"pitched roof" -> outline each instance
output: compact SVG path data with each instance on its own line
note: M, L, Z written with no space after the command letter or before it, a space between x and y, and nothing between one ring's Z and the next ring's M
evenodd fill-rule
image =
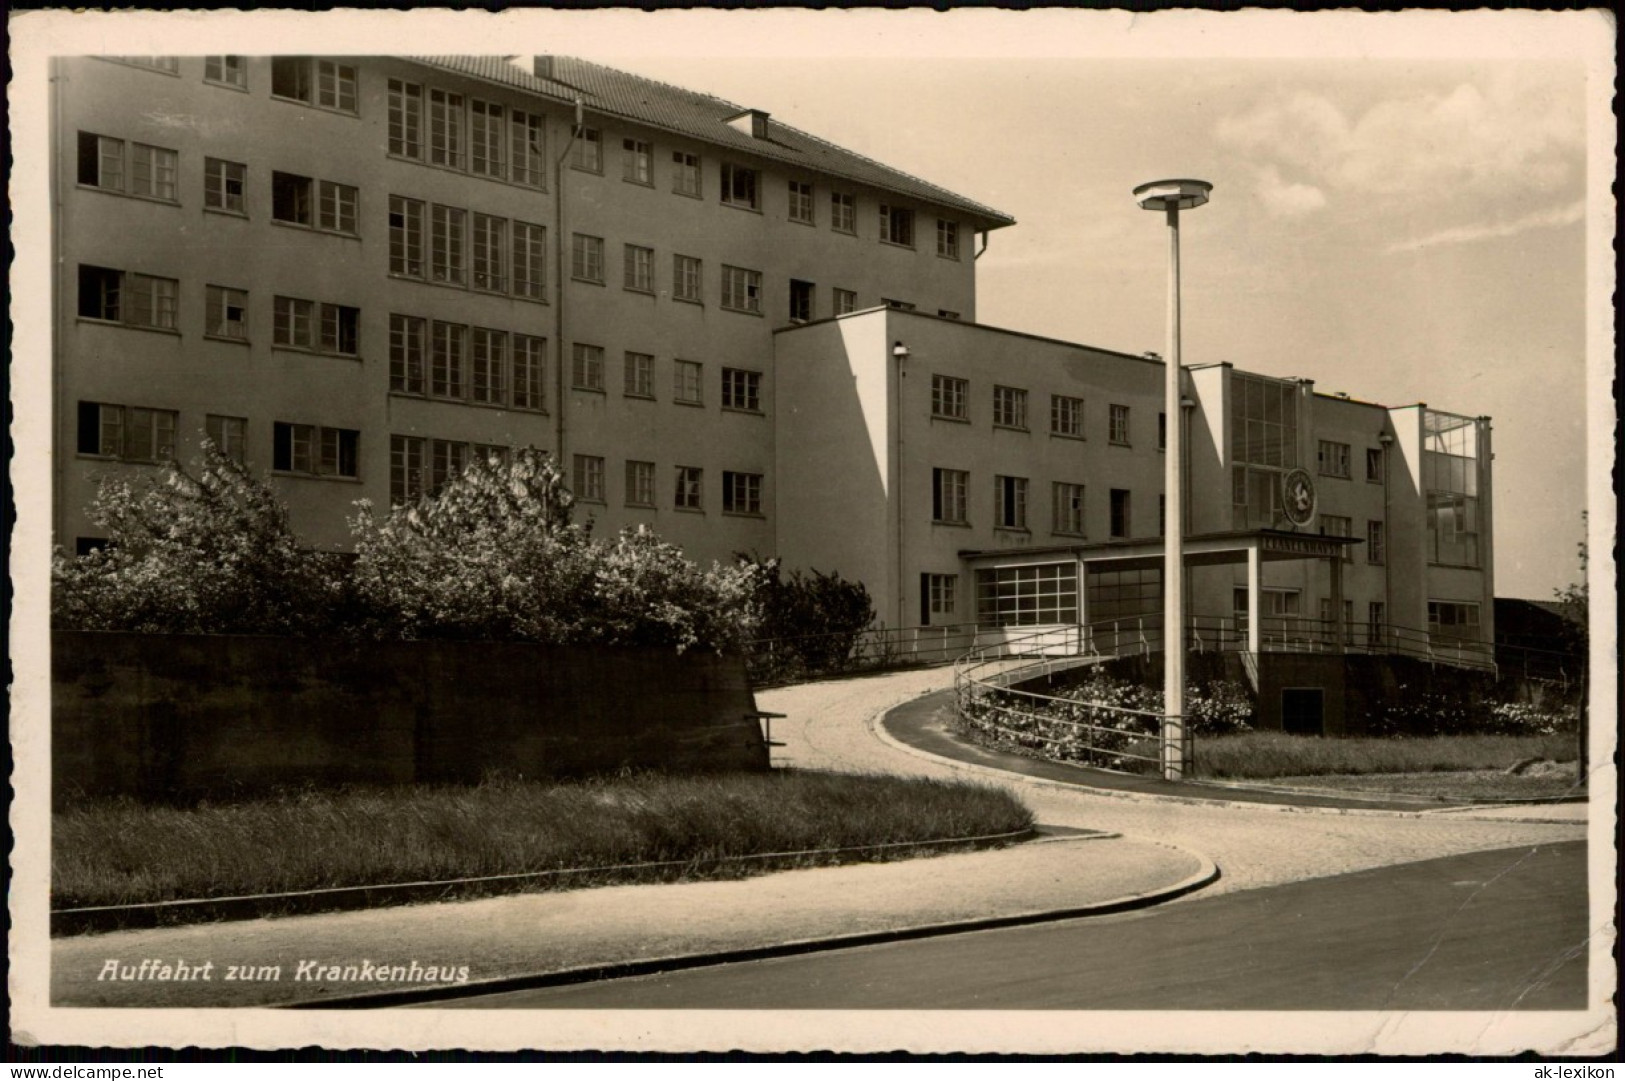
M758 138L727 123L750 110L717 97L677 87L573 57L554 57L552 78L544 79L500 57L482 56L407 57L415 62L571 102L580 96L585 111L627 119L750 155L838 177L955 210L973 218L981 228L996 228L1014 224L1014 219L1007 214L770 118L765 138Z

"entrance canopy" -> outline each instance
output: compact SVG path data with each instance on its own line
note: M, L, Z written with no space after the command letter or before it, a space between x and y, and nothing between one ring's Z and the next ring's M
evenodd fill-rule
M1345 547L1363 542L1355 538L1260 529L1194 535L1186 538L1183 547L1186 566L1210 566L1248 563L1254 556L1261 562L1312 559L1340 560ZM959 556L972 565L1022 563L1051 560L1058 556L1069 556L1087 564L1109 563L1114 570L1155 569L1162 567L1165 543L1161 537L1090 544L987 550L960 550Z

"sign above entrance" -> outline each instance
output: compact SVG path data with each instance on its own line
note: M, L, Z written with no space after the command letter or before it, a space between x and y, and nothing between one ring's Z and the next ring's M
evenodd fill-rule
M1306 526L1314 517L1317 499L1313 480L1303 468L1295 468L1283 474L1281 481L1281 494L1283 510L1289 521L1296 526Z

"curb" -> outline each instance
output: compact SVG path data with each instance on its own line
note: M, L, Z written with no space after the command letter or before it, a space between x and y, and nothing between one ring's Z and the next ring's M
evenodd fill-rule
M868 728L884 744L916 758L963 772L1026 784L1084 793L1104 798L1140 802L1295 813L1363 817L1412 818L1432 817L1449 812L1460 814L1493 809L1498 805L1468 805L1444 808L1437 807L1414 810L1312 806L1260 801L1244 801L1192 796L1156 794L1093 786L1082 780L1074 782L1034 777L1014 771L944 757L906 743L886 730L885 719L907 702L880 711L869 719ZM1511 823L1584 825L1574 820L1545 817L1510 817L1498 815L1492 820ZM942 691L927 691L917 696L913 701Z
M297 1010L366 1009L436 1003L457 999L641 976L844 949L1045 923L1142 909L1192 893L1218 880L1222 872L1211 859L1186 849L1160 841L1142 842L1182 853L1198 860L1199 870L1173 885L1091 904L853 934L794 940L770 945L628 961L440 987L366 993L324 999L289 1002L276 1008ZM1107 836L1039 838L1045 843L1100 841Z

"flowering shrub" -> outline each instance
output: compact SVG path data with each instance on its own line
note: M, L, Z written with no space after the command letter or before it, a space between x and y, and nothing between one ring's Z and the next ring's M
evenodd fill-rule
M1546 735L1573 729L1578 719L1576 710L1551 711L1529 703L1501 702L1492 705L1490 711L1491 716L1490 731L1495 734L1518 735Z
M288 524L286 510L268 487L207 444L196 476L172 464L161 481L139 488L117 478L104 481L91 515L110 537L109 547L78 558L57 551L53 561L53 622L58 629L185 633L343 634L390 639L453 638L569 644L592 643L734 649L751 636L760 618L759 572L753 565L699 567L646 529L629 529L606 543L570 520L574 501L549 457L534 450L519 451L510 463L476 462L435 495L376 518L364 500L351 524L357 552L352 565L337 555L301 551Z
M288 524L285 509L268 487L205 440L200 465L195 475L172 463L160 479L136 485L118 476L103 480L89 516L110 538L107 546L75 558L58 549L53 556L53 626L61 629L180 633L234 633L315 634L328 628L342 597L338 557L301 550Z
M550 457L528 448L517 452L510 463L474 462L436 496L398 507L379 521L364 502L351 527L356 541L355 588L372 634L405 638L471 638L581 644L654 645L722 650L740 645L759 621L755 569L745 565L702 569L644 527L625 530L609 543L592 538L590 528L569 521L574 501Z

